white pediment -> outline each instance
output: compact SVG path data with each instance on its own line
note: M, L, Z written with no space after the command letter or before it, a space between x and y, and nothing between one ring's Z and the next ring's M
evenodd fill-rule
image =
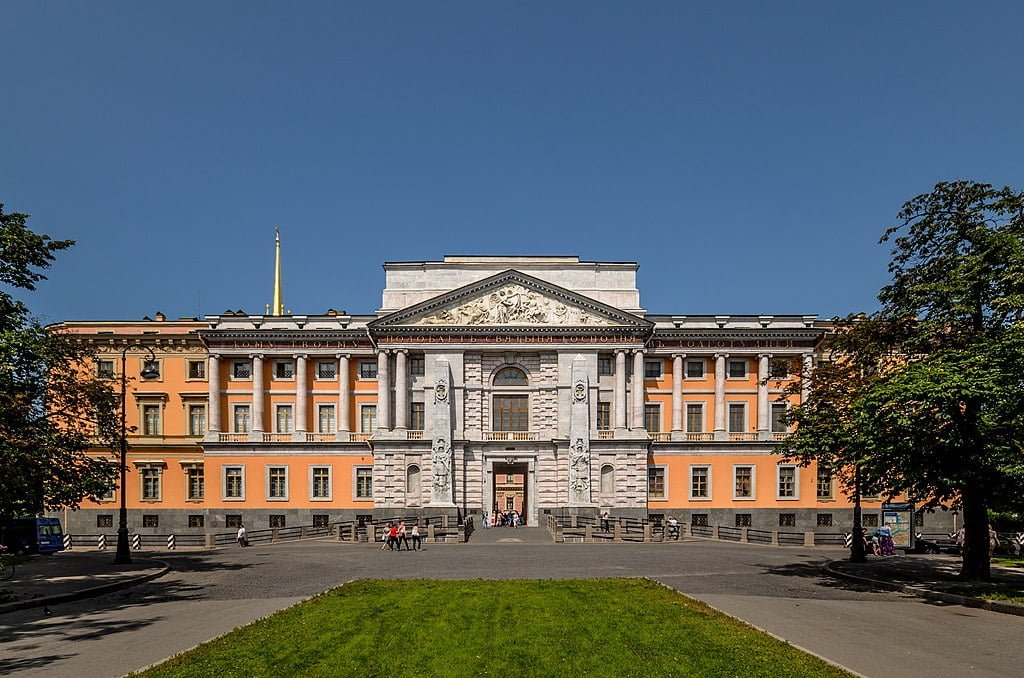
M454 327L487 326L618 326L624 324L596 314L580 306L547 295L518 283L512 282L466 301L428 313L418 318L413 318L403 324L417 326L445 326Z

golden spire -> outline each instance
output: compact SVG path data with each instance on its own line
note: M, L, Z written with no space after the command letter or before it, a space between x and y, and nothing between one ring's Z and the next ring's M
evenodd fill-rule
M275 226L275 263L274 282L273 301L271 311L271 315L279 316L284 315L284 309L282 287L281 258L281 249L279 229Z

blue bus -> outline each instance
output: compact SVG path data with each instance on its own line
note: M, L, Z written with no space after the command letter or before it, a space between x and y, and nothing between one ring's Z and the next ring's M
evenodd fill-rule
M58 518L32 517L11 519L4 521L0 526L0 542L6 546L12 553L31 553L50 554L63 550L63 532Z

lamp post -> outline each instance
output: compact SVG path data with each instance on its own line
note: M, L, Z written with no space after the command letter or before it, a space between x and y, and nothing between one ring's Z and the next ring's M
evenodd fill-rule
M862 563L866 562L863 534L860 483L860 465L859 462L854 465L854 497L853 520L853 530L850 553L850 562L857 563Z
M141 378L151 378L159 375L155 363L155 355L151 347L140 344L130 344L122 349L121 366L121 384L120 397L121 415L120 438L120 496L119 523L117 533L117 546L114 560L114 564L130 564L132 560L129 545L127 521L126 492L127 446L126 409L127 378L126 373L126 356L128 351L134 348L142 348L149 352L149 359L145 361L140 373Z

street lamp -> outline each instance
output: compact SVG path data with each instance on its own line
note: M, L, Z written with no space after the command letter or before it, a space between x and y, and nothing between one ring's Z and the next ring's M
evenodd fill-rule
M850 562L857 563L862 563L866 562L862 522L861 497L860 466L858 461L854 467L854 497L853 520L853 530L850 553Z
M144 363L140 373L141 378L146 379L158 376L159 372L156 366L156 359L152 348L141 344L130 344L122 349L121 366L121 380L120 401L121 411L120 444L120 498L119 521L117 533L117 545L114 564L130 564L132 560L129 545L127 521L126 489L127 449L126 406L127 381L126 374L126 356L128 351L134 348L142 348L149 352L149 358Z

